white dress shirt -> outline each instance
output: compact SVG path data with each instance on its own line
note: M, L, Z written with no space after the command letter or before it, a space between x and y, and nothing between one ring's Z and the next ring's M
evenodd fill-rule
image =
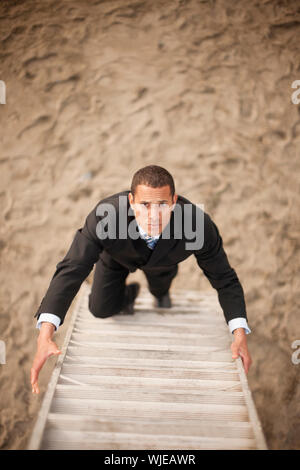
M36 328L40 329L42 322L49 322L55 325L55 329L57 330L62 320L57 315L50 313L42 313L39 317L37 323ZM233 319L228 322L228 326L231 333L238 328L244 328L246 333L247 334L252 333L250 329L245 318L243 317L239 317L234 319ZM145 240L147 244L150 249L154 249L155 246L160 236L161 235L157 235L152 237L147 234L142 228L139 224L137 224L141 237Z

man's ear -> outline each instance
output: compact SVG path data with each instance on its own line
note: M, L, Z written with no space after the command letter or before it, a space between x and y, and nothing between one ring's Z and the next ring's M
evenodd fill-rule
M130 205L132 208L133 210L134 208L134 197L131 192L129 192L128 197Z
M172 210L173 210L176 204L178 197L177 193L176 195L175 193L173 197Z

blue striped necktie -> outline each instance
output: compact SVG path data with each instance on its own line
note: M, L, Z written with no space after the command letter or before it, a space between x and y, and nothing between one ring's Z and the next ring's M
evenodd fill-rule
M144 239L150 249L153 250L157 242L158 242L159 236L155 237L152 237L146 233L138 223L137 224L138 228L142 239Z
M154 237L148 236L144 236L144 238L146 242L148 247L153 250L155 246L158 241L158 237L156 240Z

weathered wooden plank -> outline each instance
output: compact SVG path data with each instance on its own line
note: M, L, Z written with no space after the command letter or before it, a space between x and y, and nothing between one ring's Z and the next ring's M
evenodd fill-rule
M134 318L138 320L149 322L150 321L165 321L174 323L183 322L187 325L195 323L196 324L202 320L212 325L224 325L224 318L220 317L215 317L211 309L204 313L199 312L195 306L194 313L191 313L192 309L187 309L185 314L182 306L177 309L173 306L172 311L172 316L170 316L170 309L152 309L147 306L143 308L139 307L135 308L134 316L130 315L117 315L104 318L97 318L89 312L83 312L78 316L79 320L97 320L97 322L109 323L110 322L114 323L131 320Z
M238 373L235 371L226 371L220 370L216 371L204 369L181 369L154 367L142 367L134 366L122 368L120 364L112 365L101 365L69 363L63 363L62 370L62 374L80 374L84 375L88 374L100 377L105 376L110 376L143 377L161 378L198 379L232 381L239 381Z
M157 349L152 350L148 349L145 350L140 348L136 349L112 348L108 348L104 345L94 342L87 341L83 342L73 340L73 335L69 343L68 352L72 352L72 355L83 355L92 356L101 354L101 357L121 358L124 357L129 358L152 359L179 360L192 361L200 361L204 367L212 367L221 368L225 367L235 369L236 371L236 365L234 361L231 357L228 361L209 361L209 359L213 359L213 355L208 353L201 353L197 350L193 351L179 351L172 349L163 350ZM211 365L210 362L214 362Z
M212 367L216 370L220 369L224 371L228 370L231 371L236 369L232 363L211 362L192 360L176 360L160 359L142 358L128 357L125 355L122 357L118 357L118 364L124 367L137 366L146 367L148 368L153 366L185 368L192 369L207 369ZM72 347L74 348L69 347L65 360L65 364L75 363L80 364L84 363L94 365L94 364L103 365L116 365L116 357L111 357L109 358L102 355L102 351L94 350L89 350L88 348Z
M178 403L221 404L228 405L232 404L245 405L245 399L243 393L228 394L215 392L215 393L196 390L191 391L166 389L157 391L158 390L140 388L125 390L121 387L117 389L108 389L101 386L85 386L79 387L75 385L66 385L58 384L53 398L73 398L110 400L127 401L145 401L165 402Z
M253 439L254 437L252 426L249 422L231 422L196 420L177 419L175 420L160 420L151 416L146 419L139 416L134 418L114 417L108 417L98 416L49 413L47 427L49 429L57 429L85 431L91 431L134 432L140 434L154 434L159 426L159 433L170 435L170 429L172 429L172 434L178 436L183 435L214 437L233 437Z
M175 403L145 402L124 400L120 401L95 399L83 400L76 398L57 398L52 402L51 409L51 413L86 414L108 416L125 416L123 417L140 416L146 418L150 416L162 419L200 419L213 420L248 421L248 415L247 408L242 405L231 405L204 403Z
M121 450L128 449L180 449L189 449L193 450L204 449L255 449L256 444L254 439L241 438L213 437L178 436L174 435L148 434L141 435L136 433L77 431L67 430L56 430L50 429L45 432L44 449L88 449L92 450L97 449L117 449Z
M178 390L184 389L193 390L193 389L210 391L219 390L220 392L241 391L242 387L240 381L236 380L228 380L224 381L220 380L192 379L161 378L114 376L98 376L91 374L60 374L59 383L64 384L69 384L71 383L79 385L101 385L105 384L108 386L122 387L128 389L138 386L146 389L148 387L153 387L161 389L172 387Z
M117 317L108 317L103 319L90 316L85 318L79 316L76 322L76 327L87 327L101 329L103 325L112 328L128 328L132 327L134 332L148 328L152 330L169 331L180 329L183 331L190 331L191 329L189 322L183 321L173 321L173 319L169 317L158 316L153 316L152 321L149 317L142 316L137 323L136 313L132 316L124 315ZM224 334L224 331L227 331L227 326L222 322L218 323L217 329L215 322L208 322L204 319L198 323L193 320L193 332L205 335L213 336L219 334ZM209 329L211 333L204 332L204 329Z
M143 343L139 343L129 342L130 338L127 339L128 342L124 341L117 342L117 341L106 342L104 341L98 344L97 343L97 348L119 349L126 350L140 350L163 351L198 352L203 354L203 358L206 353L207 360L229 362L232 356L228 348L222 347L205 347L205 345L202 349L197 345L180 345L174 344L168 345L159 343L155 344ZM115 338L110 338L111 340Z
M118 337L129 337L138 340L144 338L145 343L149 340L153 341L154 338L165 344L166 340L170 339L175 341L177 338L179 345L183 338L187 344L193 344L202 345L207 344L212 345L216 343L228 345L228 338L226 339L221 335L212 334L207 336L202 333L202 334L184 332L176 331L161 331L158 329L151 330L147 328L147 330L143 329L130 331L130 327L120 327L113 329L107 326L104 331L101 327L98 331L93 328L88 328L86 327L80 328L76 325L74 328L72 338L75 339L81 338L93 341L95 338L98 342L102 342L102 336L106 337L109 336L118 339Z

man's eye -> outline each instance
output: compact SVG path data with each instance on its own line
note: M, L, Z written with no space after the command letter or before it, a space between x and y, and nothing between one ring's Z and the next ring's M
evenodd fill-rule
M162 208L166 208L169 207L168 203L159 203L156 205ZM149 207L150 204L148 203L141 203L141 206L148 207ZM155 203L154 206L155 208Z

